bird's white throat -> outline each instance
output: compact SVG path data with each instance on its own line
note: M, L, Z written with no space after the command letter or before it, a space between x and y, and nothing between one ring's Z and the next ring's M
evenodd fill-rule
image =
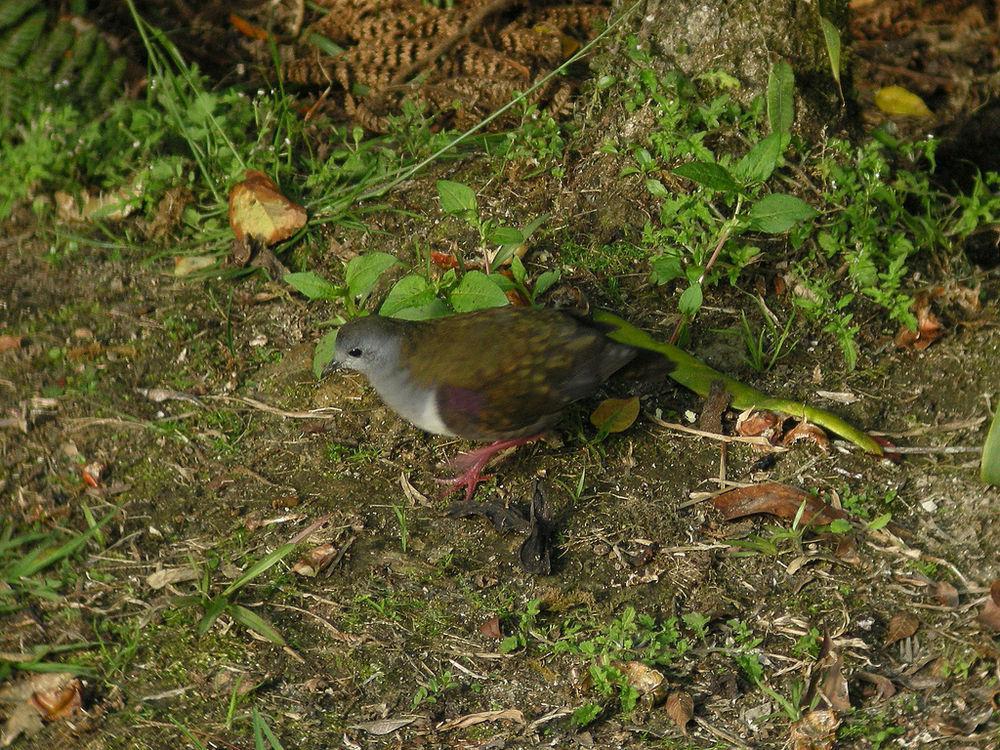
M369 381L386 405L397 412L405 419L421 429L431 433L449 436L455 435L443 422L438 408L435 390L415 386L404 368L386 368L378 372L369 374Z

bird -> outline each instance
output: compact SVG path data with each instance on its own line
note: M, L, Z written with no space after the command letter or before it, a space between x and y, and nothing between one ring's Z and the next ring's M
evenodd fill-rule
M603 327L584 316L558 309L504 306L427 320L409 320L373 315L357 318L338 328L333 357L323 371L324 376L342 368L362 373L386 405L414 426L430 433L490 444L453 459L450 466L461 473L442 482L450 487L446 494L465 488L466 500L470 502L479 483L489 479L481 472L498 452L536 440L554 425L569 404L592 395L610 377L634 359L638 350L610 339Z

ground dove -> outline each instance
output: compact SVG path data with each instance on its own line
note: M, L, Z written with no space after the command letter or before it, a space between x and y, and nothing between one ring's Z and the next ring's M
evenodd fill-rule
M415 426L432 433L493 443L460 457L452 465L463 473L447 482L455 490L464 487L470 500L489 460L499 451L534 440L555 423L566 406L595 392L604 381L634 358L636 350L610 340L598 325L582 317L550 309L502 307L425 321L412 321L374 316L359 318L344 325L338 332L335 355L323 374L341 367L362 372L387 405Z

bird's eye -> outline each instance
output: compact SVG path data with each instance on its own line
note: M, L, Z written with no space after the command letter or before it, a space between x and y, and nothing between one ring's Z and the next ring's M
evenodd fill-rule
M356 358L361 356L363 352L360 348L354 348L348 351L348 355Z

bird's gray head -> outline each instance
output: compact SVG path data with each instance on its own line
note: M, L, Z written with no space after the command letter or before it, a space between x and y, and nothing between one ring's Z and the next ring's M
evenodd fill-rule
M398 362L403 324L399 321L374 315L351 321L340 328L337 334L334 357L324 369L324 375L338 368L355 370L369 377L373 374L395 368Z

